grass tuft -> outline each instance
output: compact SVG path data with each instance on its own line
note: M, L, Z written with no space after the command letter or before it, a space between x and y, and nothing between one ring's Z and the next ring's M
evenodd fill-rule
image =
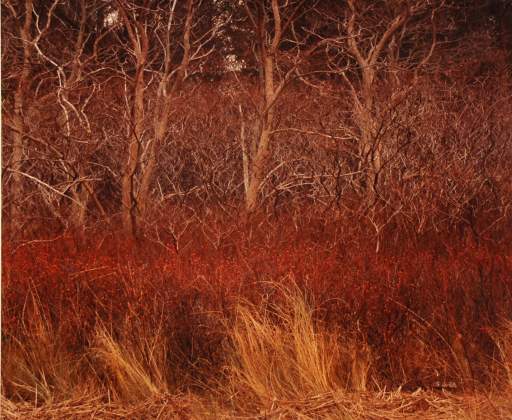
M247 302L238 306L234 325L228 333L231 341L230 373L233 387L244 389L265 404L277 399L302 399L308 396L325 393L339 388L339 378L336 370L340 358L339 337L320 330L313 320L313 311L296 285L282 286L275 284L275 297L280 303L265 301L263 310L254 304Z
M97 328L92 352L101 367L105 369L105 376L109 382L115 398L122 401L139 402L169 392L167 355L169 351L164 334L158 334L151 335L149 331L137 331L141 334L134 339L116 340L113 336L103 325Z

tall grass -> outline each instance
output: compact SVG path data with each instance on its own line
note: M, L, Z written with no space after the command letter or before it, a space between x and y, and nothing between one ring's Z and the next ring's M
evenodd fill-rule
M177 417L203 418L266 413L271 417L312 418L362 418L372 410L376 417L390 418L414 414L417 418L449 418L502 417L512 408L507 393L512 394L512 289L509 250L461 249L445 257L422 252L392 255L350 254L298 244L289 248L254 248L237 257L221 249L200 254L157 254L150 260L126 253L83 250L73 255L41 245L8 254L9 275L4 279L2 349L2 407L14 417L32 416L34 410L62 410L62 418L74 417L65 407L86 411L101 406L119 415L137 418L157 414L163 407ZM77 270L69 273L70 260Z
M512 320L505 320L499 329L493 332L492 335L498 349L496 361L499 367L498 370L501 374L501 386L509 392L509 395L512 395Z
M155 395L168 393L170 388L168 381L169 367L167 357L168 353L167 338L162 331L153 332L140 330L136 340L117 340L109 333L105 327L99 326L96 332L92 353L106 373L105 377L114 398L124 401L133 402L142 401Z
M2 345L2 383L3 393L10 395L18 399L28 399L37 404L51 403L56 400L70 398L80 393L87 393L87 382L81 374L80 367L81 358L70 353L66 348L66 344L62 339L45 312L39 299L35 294L31 293L24 309L26 321L17 332L4 333Z
M263 403L268 404L276 399L300 399L338 389L341 385L337 370L341 356L340 346L341 342L337 334L324 331L313 321L313 308L307 304L305 298L296 285L288 287L277 284L278 302L264 302L263 307L247 302L237 306L234 325L228 332L232 345L232 352L229 359L232 384L235 389L244 389Z

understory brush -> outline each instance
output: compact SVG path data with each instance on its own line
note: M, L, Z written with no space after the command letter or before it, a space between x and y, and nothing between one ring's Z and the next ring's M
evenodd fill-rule
M512 392L512 260L509 247L451 242L451 247L429 246L375 253L371 246L351 250L346 244L326 245L311 238L272 246L272 242L233 243L223 248L196 248L180 252L156 244L134 245L113 238L89 239L87 246L70 246L75 239L68 237L52 242L36 242L15 246L3 243L2 352L2 406L13 418L33 410L77 404L103 405L111 410L158 410L167 404L173 415L203 418L237 413L332 418L359 418L367 409L389 418L390 413L433 412L446 402L446 418L468 417L486 401L495 401L491 414L498 418L512 408L504 396ZM477 401L466 406L469 396Z

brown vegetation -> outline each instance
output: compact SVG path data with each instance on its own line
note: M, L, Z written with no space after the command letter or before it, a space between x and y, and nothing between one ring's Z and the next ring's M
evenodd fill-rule
M2 365L4 398L27 409L25 403L57 410L63 402L99 408L98 403L106 404L101 410L121 410L120 404L130 403L134 410L172 410L175 403L186 414L190 408L199 419L202 413L257 413L263 410L273 414L302 412L303 416L358 416L375 409L386 417L418 409L418 415L434 416L444 409L454 417L474 409L471 404L483 404L494 419L510 408L504 396L510 388L510 328L512 291L510 249L506 246L467 245L462 241L448 241L435 247L395 247L387 253L375 254L373 247L353 247L343 241L334 246L313 236L320 227L308 227L298 237L293 230L280 229L272 240L235 238L217 249L205 240L183 238L190 246L179 252L154 243L128 246L109 235L83 244L65 236L55 241L27 243L15 249L4 245L4 276ZM495 406L491 408L478 395L489 397Z
M434 0L264 1L189 0L185 1L6 1L2 3L2 412L9 418L188 418L251 416L277 418L497 418L511 416L512 370L512 187L511 2Z

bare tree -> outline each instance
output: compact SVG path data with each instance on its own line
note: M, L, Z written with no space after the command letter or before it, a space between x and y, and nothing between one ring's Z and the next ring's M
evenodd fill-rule
M25 129L24 116L26 108L26 99L29 87L32 68L31 63L34 47L33 42L35 37L32 32L33 4L33 0L26 0L23 6L17 8L10 2L6 2L6 6L16 21L19 39L22 46L23 55L21 61L21 66L17 80L14 96L13 110L11 119L12 121L12 150L10 170L12 171L11 196L9 216L9 220L12 222L19 220L19 214L18 210L19 202L23 193L23 184L22 165L24 158L24 141ZM4 117L9 118L8 114Z
M271 142L275 129L276 106L281 96L292 79L300 77L299 68L322 44L325 40L314 39L307 30L298 30L295 26L298 19L312 10L314 5L308 4L304 1L287 2L281 5L279 0L244 2L244 8L254 32L254 40L252 44L252 48L259 73L259 93L257 98L254 102L259 120L256 132L256 138L249 142L245 141L246 130L244 122L241 129L245 195L245 204L247 212L252 213L258 206L258 196L263 182L267 174L267 163ZM287 44L286 52L282 48L282 44L285 40Z
M148 58L149 43L147 31L147 25L140 21L136 13L136 9L125 2L118 2L120 12L124 26L128 32L130 44L135 61L135 75L132 81L133 97L133 102L131 105L130 122L131 122L127 157L122 180L122 215L124 228L131 234L135 236L136 230L136 206L135 177L140 158L140 150L143 137L144 127L144 93L146 89L144 74Z
M218 27L206 25L199 20L198 5L195 0L187 0L185 5L175 0L162 5L158 2L152 2L144 7L138 6L132 2L118 1L117 5L123 25L128 34L129 45L125 48L133 56L135 64L135 75L131 78L125 71L124 77L131 82L131 95L125 96L131 108L128 121L129 127L129 143L126 162L122 179L122 205L123 225L132 235L136 235L138 220L146 215L149 207L151 188L157 162L157 153L168 134L168 126L173 104L189 74L191 62L203 59L209 55L208 47ZM155 97L149 93L153 82L147 80L146 74L151 74L153 79L157 79ZM153 112L152 121L148 123L148 112ZM193 28L196 36L192 40Z
M480 232L505 219L511 202L506 198L507 115L508 91L507 67L498 72L496 64L508 62L506 49L498 47L497 22L483 18L485 28L471 31L461 24L468 19L468 7L447 1L355 1L247 0L240 2L204 0L180 0L49 1L2 2L4 168L5 204L14 227L25 226L34 218L33 230L52 224L60 229L77 228L119 214L130 236L165 224L178 249L184 245L183 232L202 232L218 248L239 216L241 202L247 215L262 209L269 215L292 215L296 226L309 217L303 206L330 211L341 218L356 217L361 221L352 228L374 232L377 250L396 225L418 232L458 226ZM488 209L489 226L478 226L479 205ZM493 84L504 89L490 96Z
M12 163L6 170L12 174L12 185L15 192L19 189L18 181L22 178L38 187L48 209L67 226L69 220L73 227L84 227L89 199L93 199L96 206L102 214L107 216L94 190L93 177L87 174L86 151L90 154L97 149L98 143L92 133L91 122L86 110L95 91L95 87L84 89L84 85L93 80L93 74L98 73L102 68L92 68L98 53L98 45L107 33L101 26L93 35L90 30L97 21L96 15L101 8L97 3L81 1L63 5L57 1L47 4L40 2L26 2L26 19L23 31L24 58L23 71L19 74L17 88L14 95L14 114L10 119L11 110L4 106L6 118L3 122L13 134L13 152L11 156ZM19 198L10 200L11 204L19 209L21 202ZM18 211L11 219L21 222L23 214ZM61 219L62 207L69 207L68 215ZM8 4L12 14L16 14L16 9ZM22 168L19 153L26 164ZM84 52L87 41L90 51ZM66 204L61 207L60 200L65 200ZM23 206L27 208L27 200L23 200Z
M331 45L335 51L343 51L351 58L347 61L329 60L329 68L338 73L348 88L353 110L352 118L357 138L358 170L365 175L361 184L369 205L374 204L378 194L379 180L389 155L386 142L386 132L393 122L393 113L414 87L420 70L425 66L432 56L437 42L436 33L436 16L445 3L405 2L379 1L373 2L350 0L344 11L347 17L343 20L330 13L331 25L339 31L339 40L346 38L346 43L338 43Z

